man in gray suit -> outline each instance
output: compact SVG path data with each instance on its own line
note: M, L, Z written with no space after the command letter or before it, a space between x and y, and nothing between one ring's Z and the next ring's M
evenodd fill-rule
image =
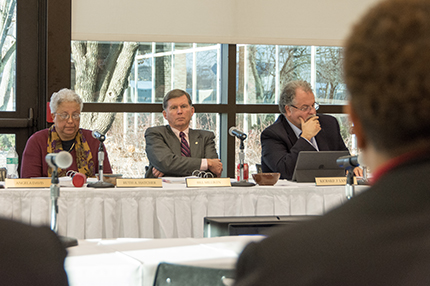
M153 127L148 128L145 134L146 144L146 151L150 164L145 177L150 178L166 176L191 176L194 170L208 171L212 172L215 176L220 177L223 169L221 162L216 151L213 132L202 130L194 130L188 127L194 112L190 96L185 90L175 89L166 94L163 101L163 115L170 125Z

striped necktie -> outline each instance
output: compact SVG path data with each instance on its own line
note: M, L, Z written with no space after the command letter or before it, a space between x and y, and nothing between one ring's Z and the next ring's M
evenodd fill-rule
M185 133L184 132L180 132L181 144L181 155L185 157L191 157L190 148L187 141L185 137Z

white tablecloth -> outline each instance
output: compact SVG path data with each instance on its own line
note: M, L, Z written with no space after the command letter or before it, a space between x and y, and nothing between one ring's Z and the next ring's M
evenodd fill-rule
M101 285L106 286L130 285L148 286L152 285L158 264L164 262L204 267L233 269L238 256L248 242L261 240L263 236L231 236L229 237L205 238L196 239L192 238L174 239L130 239L100 240L80 240L77 247L68 248L69 253L65 263L65 268L68 275L70 285L89 286Z
M171 184L163 183L163 188L120 188L102 189L62 187L60 191L58 220L59 234L79 239L128 237L129 238L181 238L192 237L199 238L203 237L203 218L207 216L242 216L271 215L318 215L323 214L334 207L346 202L344 186L317 186L311 183L294 183L286 181L280 181L274 186L234 187L210 188L187 188L182 184ZM28 223L32 225L50 224L50 189L0 189L0 216ZM356 186L357 193L364 190L366 186Z

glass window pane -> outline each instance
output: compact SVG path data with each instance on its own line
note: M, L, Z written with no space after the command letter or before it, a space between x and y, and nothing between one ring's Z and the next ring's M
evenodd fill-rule
M237 103L248 104L277 104L280 91L285 83L292 80L299 79L310 81L311 67L311 48L308 46L286 46L264 45L238 45L237 62Z
M329 114L335 117L338 121L341 135L347 147L352 155L357 155L358 153L357 143L356 140L355 135L351 133L352 131L352 124L349 120L349 118L347 114Z
M139 46L137 51L137 55L144 55L152 53L153 49L153 47L152 43L145 43L141 42L140 44L139 42Z
M191 128L196 129L201 129L210 131L214 132L215 138L215 147L219 156L220 156L219 141L219 114L215 113L195 113L193 116L192 121L190 125Z
M16 1L8 0L0 0L0 18L2 19L0 22L0 40L1 55L0 76L0 111L16 111L16 96L15 92L16 80L15 81L16 73Z
M194 101L196 103L216 103L217 101L218 80L217 79L218 69L217 58L218 54L217 50L210 50L206 51L196 52L196 97Z
M135 103L161 103L164 96L167 92L174 88L184 89L192 95L194 103L216 103L220 81L219 76L220 44L209 44L199 45L191 43L175 43L172 51L173 43L94 42L86 41L72 41L72 86L83 98L85 102L93 102L97 103L112 102Z
M323 104L346 104L346 88L343 81L342 66L343 59L342 48L338 47L289 46L263 45L238 45L237 54L237 93L236 102L242 104L277 104L279 100L279 96L282 89L285 84L290 81L300 79L310 82L315 91L316 100Z
M175 43L175 50L182 50L189 49L193 47L193 44L191 43Z
M151 59L144 58L136 62L135 63L132 68L132 72L130 74L129 88L125 91L124 101L125 103L132 102L139 103L152 102L152 64L153 64Z
M170 52L172 49L172 43L155 43L155 52L157 53Z
M343 81L343 57L342 48L338 47L316 47L316 83L314 88L316 91L316 96L321 104L346 104L346 87Z
M244 141L245 153L245 163L248 163L249 167L249 174L256 173L256 168L255 164L261 164L261 148L260 137L261 133L265 128L274 123L277 118L280 114L242 114L236 114L236 124L238 129L244 132L248 135L247 139ZM240 140L236 138L235 143L236 147L235 151L235 167L239 162L239 152Z
M188 93L192 94L193 78L193 54L188 52L189 53L182 53L173 55L174 61L174 84L173 88L186 90ZM170 84L168 89L166 91L167 93L170 89Z
M105 143L112 169L114 173L123 174L124 177L132 177L143 178L145 175L145 167L149 165L145 150L145 141L144 136L146 129L150 126L163 125L163 118L162 114L138 113L117 113L112 126L106 134L106 139Z
M0 168L2 167L6 167L6 156L8 152L10 149L11 148L16 146L16 138L15 134L0 134Z
M172 82L172 55L166 56L154 57L154 76L153 80L155 88L155 97L153 102L162 102L164 96L167 91L171 90Z

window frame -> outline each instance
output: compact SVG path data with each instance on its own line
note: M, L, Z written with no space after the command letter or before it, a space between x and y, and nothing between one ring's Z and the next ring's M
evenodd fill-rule
M70 87L71 65L71 9L71 0L48 1L44 0L31 0L38 2L45 7L45 15L43 25L47 26L38 37L43 41L39 44L43 51L46 50L46 62L43 53L38 56L40 78L38 82L40 86L37 95L39 101L38 105L35 129L40 130L49 126L46 120L46 103L53 92L65 87ZM223 44L221 50L221 78L226 80L221 80L220 92L222 96L220 104L194 104L197 113L218 113L220 117L220 147L219 154L224 166L223 176L234 178L236 173L235 158L235 137L227 135L229 127L236 126L236 113L270 113L279 114L278 104L256 104L248 105L236 103L236 68L237 44ZM83 112L100 112L157 113L162 112L162 106L158 103L84 103ZM343 105L320 105L319 113L343 113ZM24 0L18 0L23 6Z
M236 54L237 45L233 44L222 45L221 53L227 53L227 57L221 55L221 59L228 59L221 66L221 79L227 78L227 82L221 80L221 94L226 96L221 96L221 103L217 104L203 104L199 103L193 104L197 113L218 113L220 116L220 147L219 154L224 166L224 171L223 175L231 178L235 177L236 171L235 156L236 152L235 147L235 137L228 136L228 129L232 126L236 126L236 114L241 113L251 113L255 114L264 113L268 113L279 114L279 109L277 104L236 104ZM116 112L139 113L162 113L162 108L161 103L84 103L83 112ZM319 113L343 113L343 105L320 105Z

